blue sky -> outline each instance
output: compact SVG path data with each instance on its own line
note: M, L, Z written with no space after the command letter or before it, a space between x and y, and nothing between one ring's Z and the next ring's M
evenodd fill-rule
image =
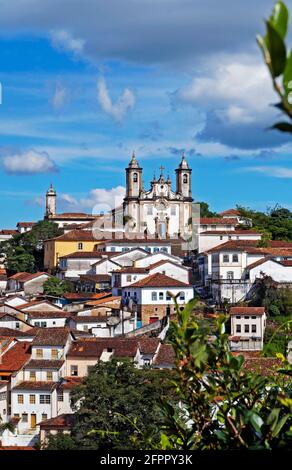
M290 137L265 129L279 117L270 104L276 101L270 82L255 41L255 35L263 30L263 19L269 15L274 1L266 0L221 0L69 0L3 0L1 4L0 27L0 79L2 86L2 103L0 107L0 228L13 228L17 221L39 220L44 212L44 194L51 181L58 191L58 211L85 211L91 213L94 207L111 204L123 196L125 181L124 169L134 149L142 167L146 187L162 163L174 181L174 171L184 150L193 172L193 195L195 199L207 201L213 209L219 211L239 204L262 210L277 203L292 208L290 200L292 174Z

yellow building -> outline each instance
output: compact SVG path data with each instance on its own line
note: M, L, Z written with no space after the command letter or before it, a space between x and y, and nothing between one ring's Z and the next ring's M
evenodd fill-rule
M55 238L44 241L44 269L51 273L53 273L58 266L59 258L77 251L93 251L98 248L96 246L102 242L102 240L97 240L94 236L91 230L73 230Z

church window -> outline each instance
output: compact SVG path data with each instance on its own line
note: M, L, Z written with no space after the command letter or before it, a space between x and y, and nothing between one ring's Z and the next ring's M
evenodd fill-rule
M185 174L183 176L183 183L188 183L188 176L189 175Z
M152 205L147 205L147 215L152 215L153 213L153 209Z
M138 175L139 174L135 173L133 175L133 181L134 183L138 182Z
M171 215L176 215L176 206L174 205L172 206L171 207Z

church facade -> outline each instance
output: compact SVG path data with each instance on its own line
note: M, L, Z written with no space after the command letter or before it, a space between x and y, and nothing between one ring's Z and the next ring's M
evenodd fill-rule
M160 175L158 179L154 176L149 190L143 189L142 170L134 154L126 170L126 194L123 204L123 218L128 231L142 233L145 235L157 238L176 238L192 232L192 196L191 175L192 171L189 167L184 154L180 163L176 171L176 187L173 191L171 181L169 177L165 178L163 174L164 167L160 167Z

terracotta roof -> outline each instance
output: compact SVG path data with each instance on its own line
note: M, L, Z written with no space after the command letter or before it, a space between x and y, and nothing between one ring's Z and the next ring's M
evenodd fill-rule
M40 306L44 304L46 305L53 306L56 311L58 310L61 311L62 309L56 305L46 300L34 300L18 306L21 310L25 310L37 305L41 305Z
M14 235L20 233L16 230L8 229L3 229L1 230L0 231L0 235Z
M160 339L157 337L152 337L142 336L144 337L139 337L138 345L140 350L142 354L150 355L154 355L160 343Z
M0 327L0 337L3 336L7 337L7 336L15 338L20 337L26 337L31 335L27 332L32 330L29 330L26 332L13 329L9 328Z
M86 241L94 241L98 242L101 241L97 239L94 235L91 230L73 230L54 238L45 241L55 240L60 241L81 241L79 242Z
M71 429L73 425L74 414L62 414L58 416L57 417L42 421L39 424L41 429Z
M64 346L68 339L70 333L68 328L64 327L53 327L51 328L39 328L32 342L33 346Z
M227 210L226 210L220 213L221 216L228 215L236 215L240 216L241 214L239 213L241 212L235 209L229 209Z
M30 446L0 446L0 451L35 451L36 449L34 447Z
M177 279L172 278L161 273L155 273L128 286L126 287L191 287L190 285L177 280Z
M260 316L264 314L265 312L265 307L246 307L242 306L244 307L231 307L230 311L230 315L240 315L238 314L253 315Z
M127 273L131 274L138 273L148 273L149 271L149 267L138 267L130 266L126 267L122 267L121 269L117 269L111 272L119 274L120 273Z
M17 224L17 228L18 227L28 228L33 226L37 223L35 222L18 222Z
M207 253L222 251L228 251L232 250L239 251L244 251L253 254L259 254L275 256L292 256L292 243L290 242L270 241L267 247L258 247L259 240L230 240L226 242L208 250Z
M98 259L102 257L103 256L103 252L97 251L78 251L60 257L59 259L83 259Z
M137 352L137 348L138 342L136 338L117 338L95 338L79 339L71 345L71 347L67 354L67 357L93 357L99 359L104 350L111 348L115 357L135 357Z
M16 281L22 282L26 282L43 275L45 275L49 277L51 277L51 275L45 272L30 273L24 272L19 272L9 277L9 279L18 280Z
M161 344L158 353L154 359L153 364L153 365L163 367L164 365L169 366L174 366L175 364L175 353L173 348L172 345L166 344Z
M224 235L228 236L237 235L261 235L260 233L255 230L246 230L242 229L242 230L237 229L229 231L213 230L201 232L200 235Z
M83 378L84 377L65 377L63 382L61 383L59 388L63 389L64 390L70 390L78 385L82 382Z
M5 372L11 372L18 371L29 359L31 355L31 342L23 341L19 341L13 346L4 354L1 356L0 367L0 371Z
M121 300L121 296L111 296L111 294L107 297L96 300L94 300L87 302L86 302L85 306L98 306L109 303Z
M148 245L155 244L166 245L170 245L170 240L161 239L153 238L129 238L131 239L123 238L113 238L109 240L107 240L103 243L108 244L135 244L133 245L140 244L144 244Z
M58 214L50 217L50 219L66 218L70 218L70 219L74 218L78 219L82 218L89 219L87 218L94 219L98 217L98 215L87 214L85 213L79 212L81 213L75 212L66 212Z
M226 219L218 217L212 217L208 218L201 218L200 220L200 224L203 225L238 225L238 219L235 218L231 219L233 218Z
M49 381L50 382L38 381L24 381L20 383L13 387L12 391L19 390L32 390L49 391L53 390L58 384L57 382Z
M72 315L71 314L70 312L62 311L48 311L50 310L44 311L37 311L34 310L25 312L31 319L36 318L48 318L46 319L55 318L68 318Z
M104 297L111 295L110 293L106 292L96 293L92 293L80 292L78 293L65 293L63 297L67 300L78 300L93 299L97 300Z
M77 323L91 323L102 322L106 322L108 321L108 317L104 316L90 315L78 315L80 316L76 316L72 317L72 320Z
M36 359L32 359L25 365L25 369L55 369L59 370L61 368L65 361L63 360L54 360Z

